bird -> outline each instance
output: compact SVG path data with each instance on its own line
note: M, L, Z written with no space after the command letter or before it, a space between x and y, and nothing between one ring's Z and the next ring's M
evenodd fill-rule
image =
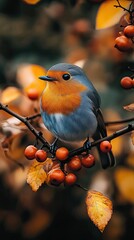
M45 76L39 76L39 80L40 79L48 82L47 83L44 89L40 98L40 111L43 122L46 128L58 139L64 142L73 142L86 141L83 143L90 145L89 139L91 138L95 141L107 136L107 132L101 108L101 99L99 94L93 84L89 79L83 69L76 65L68 63L57 63L48 69ZM115 159L112 151L105 153L100 150L99 146L97 146L101 162L102 168L111 167L115 165Z

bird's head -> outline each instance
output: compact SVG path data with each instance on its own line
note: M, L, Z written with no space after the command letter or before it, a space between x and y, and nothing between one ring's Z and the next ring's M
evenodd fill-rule
M66 63L60 63L51 67L47 72L45 76L38 77L42 80L47 81L47 83L42 95L41 101L42 103L42 109L47 112L50 113L61 112L67 114L74 111L76 108L80 106L82 98L87 93L94 102L98 107L99 105L99 98L98 94L93 85L87 77L81 68L75 65L70 64Z
M40 78L40 79L48 82L47 85L52 88L56 90L57 89L64 94L74 93L79 92L79 93L87 89L87 81L88 83L87 77L85 83L84 82L84 76L85 76L82 70L82 69L77 66L65 63L60 63L51 67L47 72L45 76L38 77Z

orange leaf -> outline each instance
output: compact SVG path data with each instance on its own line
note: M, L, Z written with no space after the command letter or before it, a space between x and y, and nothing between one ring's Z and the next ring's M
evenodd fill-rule
M35 4L39 2L41 0L22 0L28 4L34 5Z
M24 90L28 95L29 90L32 89L36 89L39 95L41 95L41 94L44 89L46 85L46 82L39 79L39 77L45 75L46 73L46 72L45 68L42 67L38 65L32 64L28 66L25 71L27 71L24 73L28 76L29 76L30 79L33 79L31 83L27 86L24 89Z
M34 160L28 171L27 178L27 182L31 187L33 191L37 191L41 185L45 182L47 178L47 174L44 169L44 164L46 163L38 163L35 159L35 162Z
M134 168L134 156L133 152L129 154L126 160L127 165L130 167ZM133 138L133 140L134 140L134 139ZM134 145L134 142L133 143Z
M102 233L103 232L108 222L111 218L112 212L112 203L110 199L105 196L101 193L94 190L90 191L89 190L86 199L86 203L87 207L88 215L93 222L99 229Z
M118 5L116 0L109 0L111 1L106 1L101 4L98 10L96 20L96 29L102 29L110 27L118 23L120 19L124 14L124 13L123 9L118 7L119 8L114 7L114 5ZM121 3L124 8L128 8L131 2L127 0L123 0L125 1L121 1Z
M115 181L118 188L120 192L125 199L131 203L134 203L134 183L133 185L134 181L134 170L123 167L119 167L119 168L115 170Z

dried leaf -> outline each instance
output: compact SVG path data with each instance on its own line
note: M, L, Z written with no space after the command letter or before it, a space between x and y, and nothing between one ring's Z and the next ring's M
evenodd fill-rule
M120 192L125 199L131 203L134 203L134 170L123 167L119 167L119 168L115 170L115 181L118 188Z
M27 178L27 182L31 187L33 191L37 191L41 185L45 182L47 178L47 174L45 170L44 169L45 162L41 163L39 163L35 160L34 160L28 171Z
M29 4L33 5L38 3L40 0L22 0L25 2L28 4Z
M110 27L118 23L120 19L124 14L124 13L123 9L114 7L114 5L118 5L116 0L109 0L111 1L106 1L101 4L98 10L96 20L96 29L102 29ZM123 3L121 3L123 7L128 8L130 4L130 1L126 0L123 1Z
M129 111L134 111L134 103L130 104L126 106L122 107L126 110Z
M86 203L87 207L88 215L93 222L99 229L102 233L103 232L105 228L108 223L108 222L111 218L112 212L112 204L111 200L98 191L92 190L93 191L88 191L88 193L86 199Z

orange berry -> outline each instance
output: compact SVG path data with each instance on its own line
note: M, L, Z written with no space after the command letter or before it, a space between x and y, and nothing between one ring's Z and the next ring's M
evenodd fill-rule
M81 161L82 165L87 168L88 168L92 167L95 163L95 159L93 155L91 154L87 154L89 155L82 156Z
M44 162L47 158L47 152L41 149L40 149L36 151L35 156L36 160L39 162Z
M133 46L131 39L127 38L127 37L123 35L118 37L115 39L115 48L116 48L120 51L124 51L122 52L128 51L132 49L132 44Z
M64 181L66 185L70 186L74 184L75 184L75 183L77 179L76 175L73 173L69 173L65 176L65 180Z
M64 147L61 147L57 149L56 152L56 158L60 160L61 161L65 161L69 155L69 150L68 149Z
M49 173L49 182L53 185L58 186L62 183L63 183L65 179L65 174L61 171L63 170L57 169L53 170L53 171Z
M129 38L133 38L134 36L134 25L129 25L124 28L124 32L125 36L127 36Z
M122 78L120 82L121 86L126 89L131 89L133 86L133 80L128 76L126 76Z
M70 170L77 171L81 169L82 165L79 157L78 156L74 156L67 164L67 166L68 166Z
M30 145L26 147L24 151L24 153L25 157L29 160L33 160L35 157L35 153L37 152L37 148L33 145Z
M37 100L39 98L39 94L36 88L31 88L27 91L27 95L30 100Z
M112 148L112 146L110 142L106 140L104 142L103 140L100 144L100 148L102 152L109 152Z

